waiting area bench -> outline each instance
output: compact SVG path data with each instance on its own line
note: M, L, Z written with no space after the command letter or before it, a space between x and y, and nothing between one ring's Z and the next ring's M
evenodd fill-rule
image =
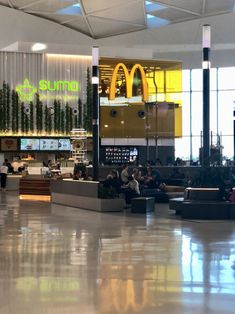
M136 198L132 198L131 203L131 212L134 213L145 213L149 212L154 211L155 202L155 198L153 197L138 197Z
M185 191L184 197L178 198L174 198L169 201L169 207L174 210L184 219L204 219L208 220L224 219L235 219L235 203L227 201L221 201L219 195L219 188L186 188Z

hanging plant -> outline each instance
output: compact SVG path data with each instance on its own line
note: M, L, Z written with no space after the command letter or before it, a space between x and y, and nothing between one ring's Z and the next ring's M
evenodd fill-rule
M54 113L54 109L50 107L48 108L46 105L47 117L47 130L49 134L51 133L52 129L52 113Z
M78 104L78 108L79 116L78 118L77 129L78 127L83 128L83 111L82 109L83 105L82 107L82 102L80 98L79 97Z
M30 108L27 104L26 106L25 104L23 112L24 118L24 130L27 135L29 131L29 120L30 112Z
M11 101L10 92L10 88L8 84L6 84L6 129L9 130L10 128L10 113Z
M53 119L54 127L54 132L57 133L58 131L58 107L57 102L55 99L53 105L54 111L54 115Z
M64 110L61 110L60 119L60 129L61 133L64 133L65 131L65 114Z
M29 105L30 111L30 132L33 133L34 131L34 110L33 112L34 106L32 100Z
M47 133L48 131L48 109L46 105L44 108L44 129Z
M24 103L21 103L21 132L24 133L25 131L25 120L24 107Z
M18 133L19 131L19 116L20 112L19 107L20 106L19 97L17 92L15 92L15 132Z
M7 90L5 81L3 81L2 99L3 107L2 113L3 121L3 130L5 133L7 126L7 119L6 116L7 118L6 110L7 112L6 108L7 110L6 106L7 98Z
M11 94L12 102L11 100L12 105L12 109L11 120L11 124L12 132L15 133L16 131L16 93L13 89Z
M2 132L4 129L4 114L3 99L3 91L1 88L0 93L0 131Z
M65 110L65 129L67 135L69 132L69 108L68 103L66 103Z
M69 131L70 133L73 128L73 110L70 106L69 108L69 119L70 123L69 121L70 127L70 131Z
M91 69L87 68L87 85L86 102L86 113L84 117L84 126L87 131L91 132L92 130L92 86L91 81L90 70Z
M37 133L41 133L43 129L43 105L39 98L39 96L40 95L36 94L36 121Z

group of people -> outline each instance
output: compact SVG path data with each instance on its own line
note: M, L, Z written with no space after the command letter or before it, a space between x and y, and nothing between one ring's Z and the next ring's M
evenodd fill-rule
M158 189L164 192L165 186L160 173L158 170L153 170L151 166L147 166L140 171L138 168L134 168L131 172L128 165L124 165L120 173L116 170L111 170L107 176L107 177L103 184L105 188L106 187L114 190L118 194L122 192L125 194L125 199L127 205L131 203L132 198L140 196L141 190L145 188L154 189Z
M41 170L41 175L45 176L46 177L50 177L52 172L52 171L56 171L60 172L60 164L59 162L55 163L51 160L48 160L48 162L43 161L43 164Z

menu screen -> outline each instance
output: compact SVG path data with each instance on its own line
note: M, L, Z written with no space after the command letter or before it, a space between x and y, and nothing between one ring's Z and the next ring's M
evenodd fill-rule
M20 150L27 151L34 151L39 150L39 139L27 138L23 139L21 139L20 142Z
M58 150L58 140L56 139L40 139L40 150L47 151L54 151Z
M116 146L118 147L106 147L105 150L105 162L108 163L116 163L114 164L129 163L134 162L138 157L138 148L134 147L120 147Z
M71 146L70 139L59 139L58 148L59 150L64 151L69 151L71 150Z

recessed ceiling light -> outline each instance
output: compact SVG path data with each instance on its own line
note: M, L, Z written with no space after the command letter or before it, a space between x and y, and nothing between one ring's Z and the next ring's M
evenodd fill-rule
M43 43L35 43L31 48L32 51L41 51L47 49L47 45Z

